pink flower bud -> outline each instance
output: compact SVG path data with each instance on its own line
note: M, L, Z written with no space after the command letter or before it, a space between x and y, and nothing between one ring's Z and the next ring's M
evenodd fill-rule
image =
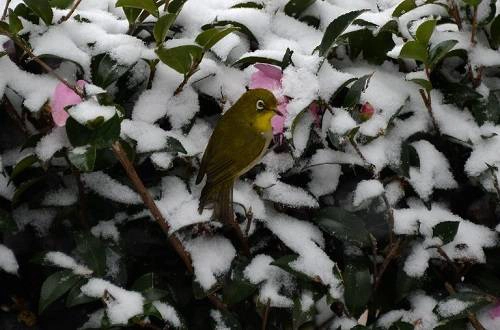
M375 111L375 110L372 105L368 102L364 103L360 110L360 117L362 120L363 121L369 120L373 115Z

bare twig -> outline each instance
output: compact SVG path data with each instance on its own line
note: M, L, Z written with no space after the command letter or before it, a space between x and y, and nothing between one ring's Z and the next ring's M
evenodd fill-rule
M193 63L189 72L185 75L183 80L180 84L175 90L173 95L178 95L183 89L192 75L198 71L198 68L203 58L203 55L205 54L201 54L201 56Z
M497 197L500 202L500 187L498 179L494 169L495 168L489 167L490 172L492 176L494 184L494 186L497 196Z
M14 43L24 50L25 53L33 60L37 63L48 73L52 75L57 79L64 84L82 98L85 98L84 91L77 86L70 83L56 72L47 64L32 52L30 48L22 41L18 38L7 31L0 29L0 36L1 34L5 35L15 42Z
M185 249L181 241L175 235L171 235L169 231L170 227L167 221L158 208L152 197L137 173L132 163L128 158L120 142L118 141L113 143L112 148L117 158L120 162L125 171L144 203L151 213L154 219L161 228L167 237L171 246L172 246L184 263L189 273L193 275L193 268L190 255ZM223 302L213 293L210 293L207 297L216 308L224 310L227 308Z
M476 316L474 312L468 311L467 314L468 319L472 326L475 330L486 330L482 324L479 321ZM446 289L450 295L455 294L456 292L454 288L450 283L446 282L445 281L444 285Z
M253 213L251 207L250 207L248 211L245 212L245 215L247 219L247 222L245 232L245 236L248 237L250 229L251 229L251 225L253 220Z
M8 10L11 0L7 0L5 4L5 6L0 20L2 20L2 21L6 18Z
M474 46L476 43L477 26L478 24L477 19L477 15L478 11L477 6L473 6L473 10L472 23L471 21L472 27L471 34L471 38L470 40L472 45Z
M4 97L4 100L5 104L4 108L9 116L14 122L19 129L25 136L29 136L29 132L25 125L25 124L22 118L15 109L10 101L7 97ZM0 100L0 105L1 103L1 98Z
M174 235L170 235L170 227L166 220L158 208L149 192L138 175L133 165L128 158L120 142L116 141L112 146L115 155L120 162L129 178L139 194L145 205L151 213L154 219L167 236L170 244L181 258L189 272L192 273L193 271L190 255L184 248L180 240Z
M393 243L389 252L385 258L379 270L378 275L375 279L374 286L374 292L378 288L381 282L381 280L387 268L393 259L398 255L400 246L401 244L401 239L398 239L394 244Z
M60 24L69 19L77 8L81 2L83 0L76 0L70 10L67 15L63 16L58 22Z
M461 18L459 9L455 1L453 0L448 0L448 3L450 16L452 16L460 31L461 29L462 31L462 20Z
M262 323L261 330L266 330L267 326L268 316L269 316L270 302L270 297L267 302L266 307L263 318Z
M424 90L425 89L420 89L419 91L425 106L427 109L431 118L432 123L435 130L439 135L440 133L439 126L438 126L432 107L431 95Z

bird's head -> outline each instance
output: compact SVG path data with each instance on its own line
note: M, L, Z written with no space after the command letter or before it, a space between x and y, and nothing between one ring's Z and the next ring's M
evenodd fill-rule
M277 109L278 102L271 91L264 89L252 89L243 94L237 103L241 103L237 107L241 111L239 114L244 120L249 122L251 126L258 130L259 132L264 133L268 132L272 130L271 119L276 115L282 115Z

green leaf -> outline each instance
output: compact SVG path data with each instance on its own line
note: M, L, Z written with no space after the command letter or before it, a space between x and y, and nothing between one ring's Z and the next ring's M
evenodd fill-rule
M74 274L68 270L62 270L64 271L57 272L51 275L46 279L42 285L41 290L39 304L39 314L42 314L47 307L61 297L66 293L79 281L80 277Z
M447 321L449 320L442 321L446 323L441 323L433 329L436 330L467 330L468 320L466 319L457 319L459 320L455 320Z
M260 3L258 3L250 1L251 2L245 2L234 5L231 7L229 8L247 8L262 9L264 6Z
M483 1L481 0L463 0L463 2L471 6L476 7Z
M162 44L165 40L169 30L172 25L175 21L177 16L177 14L171 13L167 13L167 14L159 18L157 22L155 23L153 32L155 40L157 44L158 45Z
M160 300L164 298L168 295L168 292L158 287L159 285L159 278L157 274L151 272L142 275L135 281L130 290L141 292L147 302L151 302L156 300Z
M116 113L112 118L96 127L95 129L91 129L79 123L71 117L69 117L66 123L66 132L69 140L74 147L89 145L92 145L99 149L111 146L111 144L119 138L121 126L121 120Z
M416 32L416 40L426 46L429 44L429 41L434 31L436 24L436 20L431 19L426 21L419 25Z
M53 17L53 13L48 0L23 0L26 5L38 16L42 19L47 26L52 24Z
M459 41L453 40L446 40L432 47L429 52L429 66L431 69L435 67L446 55L458 42Z
M128 21L131 25L135 23L137 19L140 15L142 11L141 9L128 7L124 7L123 10Z
M369 74L359 78L359 79L354 82L347 93L345 98L343 104L345 107L350 108L358 104L361 96L361 94L366 88L372 75L373 74Z
M18 162L14 167L10 175L10 180L14 180L16 178L23 172L27 169L31 167L31 166L39 161L38 157L36 155L32 154L25 157Z
M80 305L85 304L99 300L97 299L99 298L89 297L82 293L81 288L81 286L88 282L84 279L80 279L77 284L72 287L68 294L66 298L65 304L67 308L69 308Z
M333 20L328 26L324 34L321 42L319 46L317 46L315 50L318 50L320 56L324 57L328 56L331 49L335 44L338 38L349 26L354 20L366 10L359 10L357 11L352 11L348 13L342 15Z
M457 233L458 229L460 223L457 221L445 221L439 223L435 226L433 228L433 237L439 237L443 243L443 245L444 245L452 241Z
M419 158L418 154L415 149L410 143L406 142L405 141L402 145L401 150L401 156L400 154L401 164L400 169L401 175L406 176L404 177L409 177L409 170L412 165L419 165Z
M106 251L104 243L99 239L89 233L77 233L75 236L76 247L75 252L92 271L94 272L95 276L105 276L106 272Z
M205 51L209 49L226 36L232 32L238 31L238 28L233 26L227 26L223 27L214 27L209 29L202 32L196 37L195 42L202 46Z
M82 146L84 147L74 148L68 152L68 158L72 165L76 167L79 170L83 172L88 172L93 171L96 159L96 150L95 146Z
M169 3L168 8L168 12L170 13L174 13L178 14L181 10L184 4L187 0L173 0Z
M415 327L411 324L406 322L401 321L397 321L390 326L389 330L413 330L414 328Z
M17 228L17 224L13 219L11 213L6 211L2 209L0 209L0 233L9 233L13 232L18 229Z
M360 246L369 246L371 243L368 232L362 219L355 214L338 207L328 207L321 210L315 214L313 221L317 223L321 229L340 240L350 242Z
M230 25L239 28L238 32L240 32L246 35L250 43L250 50L254 50L258 49L259 44L257 39L250 29L243 24L236 21L224 20L222 21L218 21L202 26L202 30L207 30L214 27L224 27L228 25Z
M343 273L344 287L344 298L346 307L356 318L360 316L366 308L366 306L371 296L372 288L371 281L371 277L368 265L364 262L358 261L348 262Z
M156 53L161 61L176 71L180 73L185 75L190 71L194 64L200 61L203 55L203 50L201 47L194 45L185 45L167 49L161 48L156 50Z
M428 58L427 49L428 48L421 43L417 41L412 40L405 43L400 52L399 57L402 58L412 59L420 61L424 63L426 63Z
M158 8L154 0L118 0L116 3L115 7L122 7L135 8L144 10L148 12L152 15L156 17L159 17L159 13Z
M500 15L499 15L497 16L496 16L491 24L490 29L490 37L495 48L498 48L500 45Z
M23 182L23 183L16 188L16 190L12 199L12 203L13 205L17 205L21 201L21 197L29 190L34 187L38 188L42 186L42 183L46 182L47 178L48 177L42 176L40 177L36 177Z
M164 149L164 151L176 153L180 153L187 154L187 152L180 141L172 137L167 137L166 140L166 146Z
M285 14L297 18L310 6L317 0L291 0L285 5L284 10Z
M247 258L241 257L234 260L232 266L232 271L231 275L224 284L222 294L223 292L223 299L224 303L230 306L238 303L246 299L254 293L258 288L258 286L252 283L245 277L243 272L245 268L248 264Z
M243 70L244 69L249 66L258 63L265 63L279 66L283 65L281 61L264 57L252 56L248 56L250 57L244 57L233 63L231 66L238 68Z
M9 28L11 33L16 34L21 30L23 29L23 26L21 21L19 18L12 9L9 9Z
M49 0L49 3L51 7L55 7L61 9L65 9L67 8L74 3L74 0Z
M433 87L430 81L426 79L419 78L408 80L415 83L419 85L424 88L428 92L433 89Z
M127 72L130 70L131 66L128 66L120 64L107 53L97 55L92 58L91 69L93 83L98 86L104 89L116 81Z
M280 66L282 70L284 70L291 64L293 64L292 59L293 51L288 48L287 48L281 62L281 64Z
M442 319L452 320L465 318L468 316L468 312L474 312L487 305L493 302L489 297L484 294L479 292L469 291L463 292L458 292L449 296L437 304L433 311L436 314ZM452 314L448 312L446 305L451 302L453 303L456 300L462 302L466 307L462 309L462 310Z
M404 14L408 12L417 7L415 0L404 0L396 7L392 14L393 17L399 17Z

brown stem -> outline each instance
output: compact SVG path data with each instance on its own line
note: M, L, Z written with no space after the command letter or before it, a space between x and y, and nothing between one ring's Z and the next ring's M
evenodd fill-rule
M68 20L72 15L81 2L83 0L76 0L76 1L71 8L67 15L63 16L58 22L58 24L64 23L63 22Z
M243 233L240 226L236 220L233 216L230 220L228 220L229 224L233 229L241 245L243 252L246 256L250 256L250 251L248 242L247 238Z
M497 196L497 197L500 202L500 187L497 176L493 168L491 167L489 167L490 172L492 176L494 184L494 186Z
M461 29L462 31L462 20L460 14L460 12L456 3L454 0L449 0L448 3L449 8L450 16L452 16L460 31Z
M193 270L189 253L185 250L180 240L174 235L170 235L170 227L166 220L161 213L149 192L138 175L133 165L128 158L120 142L116 141L111 145L115 155L120 162L129 178L136 189L145 205L151 213L154 219L167 236L170 244L181 258L189 272L193 274Z
M3 21L6 17L8 10L11 0L7 0L1 17L0 20L2 20Z
M15 36L4 30L0 30L0 34L4 34L12 40L21 48L27 53L29 57L37 63L48 73L52 75L57 79L64 84L82 98L85 98L84 92L78 86L71 84L65 79L56 72L47 64L35 55L28 46L26 46L20 39Z
M468 311L467 314L468 319L472 326L475 330L486 330L482 324L479 321L476 316L474 312ZM444 285L449 294L452 295L456 293L456 292L454 288L450 283L446 282L445 281Z
M196 60L191 67L190 71L185 75L183 80L174 92L174 96L179 94L183 89L192 75L196 72L197 72L199 66L202 60L203 56L203 54L202 54L199 59Z
M440 133L439 126L438 126L432 107L431 95L423 89L420 89L419 91L425 106L426 107L431 118L432 123L435 130L439 135Z
M474 6L473 8L472 25L471 38L470 40L472 45L474 46L476 43L477 25L477 15L478 9L477 11L477 6Z
M253 213L251 208L251 206L249 210L245 212L245 215L247 219L246 227L245 231L245 235L248 239L249 232L251 228L251 226L253 219Z
M266 330L267 326L268 316L269 316L270 302L270 297L267 302L266 307L263 318L262 323L261 330Z
M374 292L378 288L381 282L381 280L387 268L391 262L398 254L401 243L401 239L398 239L395 243L391 245L391 248L389 252L385 258L379 270L378 276L376 278L374 284Z
M19 129L25 136L29 136L29 132L25 125L23 120L19 114L17 112L7 97L4 97L5 106L4 107L8 115L13 121Z

